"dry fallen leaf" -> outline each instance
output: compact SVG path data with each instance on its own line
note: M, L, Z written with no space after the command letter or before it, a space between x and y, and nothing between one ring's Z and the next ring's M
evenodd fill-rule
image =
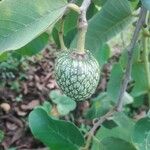
M24 111L28 110L32 110L32 109L40 104L39 100L32 100L31 102L26 105L24 104L21 105L21 109L26 110Z
M7 113L9 112L11 108L9 104L7 103L2 103L0 106L1 109Z
M19 127L17 125L11 122L7 121L6 123L6 127L10 130L13 131L17 129Z

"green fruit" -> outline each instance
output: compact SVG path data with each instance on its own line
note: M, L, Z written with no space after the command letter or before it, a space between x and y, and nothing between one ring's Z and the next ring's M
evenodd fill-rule
M61 53L58 57L56 61L55 69L55 73L56 81L62 91L68 96L77 101L82 101L90 97L95 91L99 81L100 73L100 68L98 63L96 60L88 50L84 53L86 54L80 54L75 51L66 51Z

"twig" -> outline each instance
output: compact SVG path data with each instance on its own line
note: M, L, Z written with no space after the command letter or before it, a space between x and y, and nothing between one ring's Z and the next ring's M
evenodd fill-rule
M142 6L140 13L139 19L136 25L136 26L133 36L131 40L131 42L128 48L128 60L127 67L125 73L124 79L121 87L120 93L118 98L118 102L116 107L117 111L122 111L124 101L123 103L123 97L125 92L127 88L128 82L129 84L132 68L132 62L134 50L134 48L138 39L139 33L145 21L147 10L143 7Z
M112 109L108 112L97 121L87 135L87 141L85 147L84 147L80 150L88 150L91 143L91 141L95 132L101 124L115 113L117 111L114 109Z
M15 116L11 115L7 114L9 115L4 115L0 117L0 119L5 119L13 123L22 128L24 127L23 123L21 122L23 121L21 121L17 118Z
M87 30L88 24L86 17L86 14L87 10L91 3L91 0L83 0L83 2L80 8L80 13L78 25L78 36L77 45L77 49L78 53L84 53L85 42L85 38Z
M122 111L123 103L124 103L122 98L123 98L125 92L129 81L130 81L130 77L132 68L132 63L134 48L138 39L138 36L141 29L145 21L147 11L142 6L140 13L139 19L136 25L136 27L130 44L128 48L128 62L126 70L125 75L120 92L118 99L118 103L116 107L108 112L97 121L89 132L87 137L87 141L86 146L81 150L88 150L89 147L93 136L95 132L102 123L110 117L114 115L115 111L116 112Z

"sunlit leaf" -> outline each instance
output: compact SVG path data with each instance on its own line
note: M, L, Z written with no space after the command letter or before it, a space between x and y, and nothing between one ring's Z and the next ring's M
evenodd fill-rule
M78 150L79 148L79 147L83 146L84 142L84 139L82 135L76 126L69 122L58 120L52 119L43 108L37 108L31 112L29 116L29 125L34 136L41 141L46 145L53 150Z
M14 0L5 0L1 2L0 3L0 51L11 50L19 49L35 38L43 32L50 26L58 21L58 19L62 16L65 11L66 7L66 3L65 0Z

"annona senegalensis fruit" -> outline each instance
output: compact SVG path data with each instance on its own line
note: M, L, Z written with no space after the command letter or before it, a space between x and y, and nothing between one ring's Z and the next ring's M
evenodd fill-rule
M90 52L91 51L86 50L84 54L80 54L75 51L67 50L69 51L67 51L60 53L60 54L56 60L55 67L55 73L56 81L60 88L63 92L65 94L73 99L77 101L81 101L85 100L91 96L95 91L97 87L99 81L100 75L100 68L98 63L96 60Z

